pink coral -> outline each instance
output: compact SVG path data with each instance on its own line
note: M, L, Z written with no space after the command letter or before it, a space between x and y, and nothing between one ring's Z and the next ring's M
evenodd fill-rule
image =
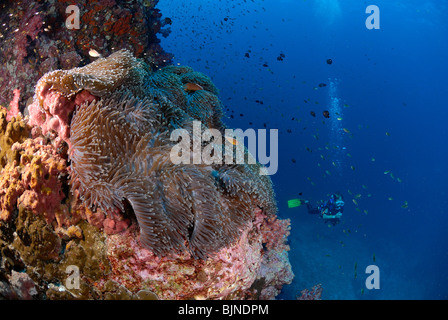
M278 288L292 280L292 274L288 260L263 259L266 253L262 250L263 234L259 232L257 226L265 217L261 210L257 209L252 222L242 233L238 242L231 246L222 249L214 256L206 260L193 259L188 253L159 257L152 252L142 247L136 236L137 231L135 225L121 234L108 237L107 241L108 255L112 265L112 279L132 291L145 288L154 292L162 299L245 299L257 297L264 299L273 299L278 292ZM263 278L261 288L251 288L256 280ZM270 272L270 279L263 279ZM261 270L272 270L265 273ZM257 289L264 292L253 292ZM285 273L286 277L278 276Z
M22 184L18 182L20 175L19 169L11 164L9 164L3 169L3 173L0 177L0 220L9 221L16 205L18 197L24 192L24 188Z
M20 162L8 163L0 176L0 197L3 211L11 213L17 205L34 215L44 217L50 228L61 238L67 241L71 239L84 239L87 235L82 223L84 219L107 234L100 246L96 250L103 250L112 271L103 274L101 279L90 283L101 291L106 291L112 281L131 293L137 293L143 290L153 291L160 299L274 299L284 284L291 282L293 276L287 253L286 236L289 232L289 222L267 215L260 208L254 211L253 218L241 234L237 242L220 250L212 257L206 260L195 259L187 252L162 257L158 257L151 251L142 247L138 239L139 230L135 219L124 218L117 212L106 213L99 210L94 212L84 206L76 196L67 199L62 191L64 183L60 178L67 174L66 161L52 145L45 144L43 138L33 138L13 145L13 149L21 153ZM18 288L20 294L25 297L27 293ZM57 254L61 248L57 247L53 253ZM74 247L72 241L68 247Z

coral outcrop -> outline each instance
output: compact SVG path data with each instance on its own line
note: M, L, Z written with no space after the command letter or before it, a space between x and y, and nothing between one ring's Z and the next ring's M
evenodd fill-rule
M0 2L0 19L2 26L0 33L0 104L6 106L13 98L13 89L20 89L20 111L28 104L34 92L34 85L40 77L49 71L59 69L69 69L90 63L95 59L88 53L92 49L105 56L120 48L127 48L136 56L143 59L153 68L159 68L171 62L172 55L163 51L160 45L159 35L166 37L169 32L170 18L162 18L160 11L155 8L159 0L144 1L102 0L91 1L81 0L75 2L63 0L8 0ZM79 20L79 28L69 28L67 22L71 24ZM79 17L72 9L73 4L79 9Z
M321 284L317 284L310 289L305 289L300 292L300 295L297 295L296 299L299 300L321 300L322 293L323 289Z
M293 276L288 259L289 220L279 220L271 181L268 176L260 175L260 164L174 164L170 159L170 153L177 141L169 139L173 130L181 128L192 135L194 119L202 122L202 128L215 128L221 132L225 129L221 103L217 97L218 91L208 77L187 67L168 66L154 72L146 62L135 58L128 50L122 50L83 67L49 72L38 81L33 101L29 107L29 122L25 122L19 115L7 121L5 111L0 112L1 136L3 159L0 181L1 210L0 223L0 296L5 298L94 299L274 299L284 284L291 282ZM71 283L73 267L80 272L77 281ZM224 148L223 142L213 141L218 150ZM203 152L211 142L204 142L199 148Z

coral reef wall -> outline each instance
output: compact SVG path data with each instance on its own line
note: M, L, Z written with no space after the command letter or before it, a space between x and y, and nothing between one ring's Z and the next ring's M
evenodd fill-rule
M100 58L88 65L68 70L57 70L46 73L37 83L34 98L25 121L19 113L7 121L7 111L1 110L2 170L0 176L0 253L0 297L11 299L274 299L284 284L291 282L293 276L288 258L289 220L279 220L272 184L268 176L260 175L260 164L174 164L169 157L176 142L169 138L174 129L182 129L192 135L193 121L201 121L201 129L214 128L221 132L225 129L218 91L208 77L187 67L170 66L154 71L142 60L138 60L128 50L121 50L105 58ZM68 281L71 267L79 272L77 286ZM200 146L202 153L212 144L220 150L225 142L213 141Z
M0 32L0 105L7 106L12 99L14 89L20 90L19 106L22 111L26 105L30 103L34 90L34 83L48 71L59 69L68 69L88 64L94 58L88 53L92 49L105 56L117 50L125 48L130 50L135 56L145 59L148 64L155 68L166 65L171 61L172 55L163 51L157 35L167 36L171 20L167 18L162 19L159 10L155 8L159 0L135 0L131 1L117 0L80 1L52 0L7 0L0 3L0 20L2 24ZM79 9L79 29L68 29L66 23L67 18L71 22L71 11L66 8L74 3Z

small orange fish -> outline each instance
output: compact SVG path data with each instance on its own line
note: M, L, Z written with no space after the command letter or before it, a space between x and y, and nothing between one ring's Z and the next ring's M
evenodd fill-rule
M184 90L187 91L194 91L203 90L205 89L201 86L197 84L193 83L186 83L184 86Z
M233 145L238 145L238 140L234 138L226 136L224 137Z

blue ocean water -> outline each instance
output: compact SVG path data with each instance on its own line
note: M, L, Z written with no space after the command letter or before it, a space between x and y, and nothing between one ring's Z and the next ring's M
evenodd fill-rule
M448 299L448 213L447 126L448 22L448 2L439 0L426 1L290 0L161 0L158 5L164 16L172 18L171 34L162 41L163 49L175 54L174 63L189 66L210 76L220 91L220 97L226 107L226 124L231 128L279 129L278 171L273 176L280 217L291 219L290 259L295 277L293 283L283 288L280 299L293 299L302 290L321 283L323 288L322 299ZM336 190L342 192L346 204L341 223L330 227L317 216L307 214L305 207L288 208L287 201L296 198L307 199L314 203L325 199ZM375 264L380 272L380 289L366 289L366 268ZM376 4L380 13L380 29L366 28L366 7ZM323 116L324 110L330 111L330 119Z

